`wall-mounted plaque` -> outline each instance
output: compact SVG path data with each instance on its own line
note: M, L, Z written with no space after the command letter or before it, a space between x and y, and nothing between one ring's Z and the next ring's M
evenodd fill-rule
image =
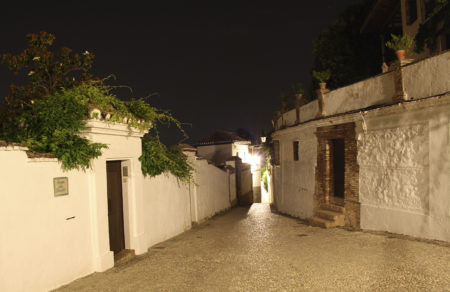
M64 196L69 194L68 183L68 178L66 177L58 177L53 179L54 191L54 196Z

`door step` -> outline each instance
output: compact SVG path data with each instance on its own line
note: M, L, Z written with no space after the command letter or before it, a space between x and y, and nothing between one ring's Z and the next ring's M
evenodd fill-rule
M129 249L125 249L121 251L114 255L114 264L116 265L124 263L135 257L135 250Z
M315 215L309 219L311 225L320 227L325 228L330 228L338 226L345 226L345 208L340 206L329 204L323 204L320 209L316 210Z

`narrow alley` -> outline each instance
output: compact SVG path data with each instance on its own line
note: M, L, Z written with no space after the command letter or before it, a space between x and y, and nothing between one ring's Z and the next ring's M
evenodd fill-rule
M372 291L422 290L437 291L449 290L450 284L450 247L443 243L433 243L403 238L397 235L384 235L341 229L323 229L306 225L300 221L271 212L268 204L254 204L249 208L237 207L226 213L215 217L180 235L150 248L148 253L138 256L103 273L96 273L73 282L56 291L264 291L325 290L347 291L351 290Z

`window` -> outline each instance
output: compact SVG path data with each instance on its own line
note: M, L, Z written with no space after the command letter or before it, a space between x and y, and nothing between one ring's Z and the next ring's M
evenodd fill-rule
M299 159L299 141L294 141L293 144L293 155L294 161L298 161Z
M406 3L406 19L407 25L411 25L413 23L417 20L417 0L406 0L405 5Z
M272 145L271 154L272 158L271 161L273 165L280 165L280 144L278 140L273 140Z

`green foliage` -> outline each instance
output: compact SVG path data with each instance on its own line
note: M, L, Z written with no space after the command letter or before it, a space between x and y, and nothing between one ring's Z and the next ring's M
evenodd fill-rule
M317 71L313 70L312 73L313 77L318 81L321 82L325 82L329 80L331 76L331 71L328 69L324 71Z
M415 37L415 51L419 53L424 51L425 46L432 50L436 48L437 43L436 40L440 34L450 34L450 10L448 4L448 0L431 0L426 3L426 7L427 15L428 20L420 25L417 33Z
M327 29L321 31L314 41L313 53L314 57L313 68L314 71L324 71L330 68L331 74L330 80L327 82L328 88L333 89L353 83L374 75L380 72L381 56L379 49L379 37L377 34L367 33L362 34L360 30L367 14L372 5L373 0L366 0L358 4L351 6L341 13L336 21L330 24ZM311 88L318 88L317 80L312 80Z
M181 181L188 182L190 181L193 169L187 160L187 158L178 147L172 146L168 148L157 139L148 137L148 138L142 140L142 155L139 159L143 174L152 177L156 176L165 172L169 172L178 177Z
M79 132L85 128L85 121L88 116L87 108L81 103L70 95L63 91L49 97L34 102L17 117L20 127L15 130L15 136L12 140L18 140L26 145L32 151L43 153L53 153L62 163L63 169L88 168L90 164L90 159L95 158L101 155L101 149L107 146L99 143L92 143L88 140L79 136Z
M389 48L393 49L395 51L399 50L403 50L407 51L411 49L414 44L414 41L412 37L407 34L401 35L397 35L391 34L391 40L387 42L386 41L386 46Z
M88 52L71 55L71 50L63 47L58 55L48 50L56 37L48 33L40 33L27 35L29 47L17 56L6 54L2 55L2 62L16 74L24 69L31 70L27 74L30 78L30 82L24 86L11 85L11 90L0 113L0 140L24 143L31 151L43 153L53 153L62 163L63 169L84 169L90 167L90 160L101 155L101 150L107 146L100 143L93 143L79 135L85 129L90 110L97 107L104 114L103 119L107 114L111 122L123 122L126 117L129 125L143 131L152 128L153 137L144 139L142 143L143 153L141 159L143 172L152 176L168 171L184 181L189 181L192 169L185 155L176 147L167 148L160 142L157 125L162 124L174 123L185 137L187 137L180 122L169 113L152 107L142 99L134 99L128 102L122 101L110 92L115 88L105 84L103 80L96 79L86 73L91 67L94 56ZM75 72L82 72L80 76L74 76Z

